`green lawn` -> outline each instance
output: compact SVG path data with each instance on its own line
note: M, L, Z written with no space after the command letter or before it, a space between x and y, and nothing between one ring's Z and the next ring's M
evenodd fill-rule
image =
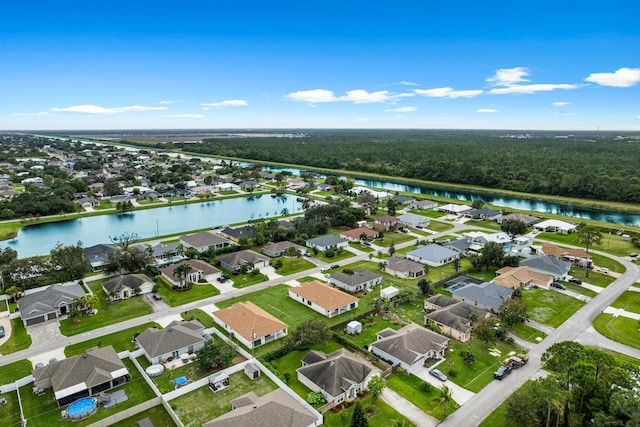
M613 302L612 306L616 308L620 308L630 312L636 313L640 314L640 293L633 291L625 291L617 300Z
M30 361L26 360L21 360L16 362L2 366L0 366L0 385L4 385L12 383L19 379L27 376L31 374L33 367Z
M27 332L21 319L11 319L11 326L12 330L10 338L0 347L0 354L5 355L26 349L30 347L32 343L31 337Z
M415 238L407 233L395 232L396 233L389 232L385 232L383 238L379 238L374 241L375 245L388 248L391 244L398 245L398 244L415 240Z
M423 391L423 385L426 382L414 375L408 375L404 373L394 373L386 379L387 386L428 414L436 418L441 420L445 418L444 413L444 406L437 402L437 397L439 392L438 388L431 386L428 392ZM454 412L459 406L453 399L449 404L448 414Z
M13 391L2 394L2 397L6 399L7 403L1 406L0 407L0 425L4 427L21 427L20 408L18 402L18 398L16 393Z
M276 273L285 276L293 274L298 272L303 271L314 268L316 265L303 258L299 258L279 257L281 258L271 259L271 265L273 265L274 261L278 259L282 260L283 264L280 268L276 270Z
M372 403L370 394L361 401L367 418L369 427L380 427L399 426L410 427L414 426L412 423L390 406L380 399ZM336 413L329 411L324 414L324 426L331 427L343 427L348 426L352 417L356 405L353 405L348 408L340 411Z
M627 256L631 253L638 252L638 248L633 245L630 241L624 241L621 235L613 234L603 234L601 240L601 244L590 247L589 250L591 253L591 249L597 250L613 254L619 256ZM577 233L568 234L542 233L537 236L537 238L562 244L578 246L584 247L584 246L576 242ZM597 261L595 265L599 265Z
M348 242L348 245L353 248L361 251L369 253L370 252L374 252L374 249L369 246L365 245L361 243L355 242Z
M175 362L178 366L172 369L167 369L160 375L152 378L152 380L156 385L160 392L164 394L169 392L175 390L175 385L172 381L177 377L184 376L191 380L195 381L205 377L214 373L211 369L207 370L203 369L197 362L191 362L185 365L180 361ZM146 363L143 368L148 362L144 356L139 359L143 359Z
M478 220L473 219L466 221L465 224L466 225L474 227L480 227L498 231L501 231L501 226L494 221L486 220Z
M340 255L337 251L334 251L334 256L330 257L327 257L324 252L319 252L316 256L311 252L313 256L325 262L330 264L339 261L355 256L354 253L345 249Z
M587 272L585 269L576 267L571 267L570 271L570 275L581 280L586 283L601 287L606 287L614 281L615 281L615 278L606 274L601 273L593 271L588 271L588 278L587 276Z
M242 371L233 374L229 376L229 380L230 386L216 393L212 392L210 388L206 386L172 400L169 403L185 426L196 427L201 425L231 410L231 400L252 391L259 396L264 395L271 391L275 390L277 387L272 381L265 376L261 376L257 379L251 381Z
M215 322L211 316L200 309L191 309L193 310L182 312L181 317L185 320L189 321L194 319L199 321L205 328L210 328L215 326Z
M143 332L146 328L153 327L161 329L160 325L152 322L135 327L123 330L104 336L95 338L75 344L66 347L64 351L66 356L68 357L85 353L85 350L94 347L103 347L108 345L112 345L117 353L126 350L133 351L135 348L135 343L133 340L134 334Z
M431 221L429 225L426 228L437 233L445 232L454 228L452 224L444 222L436 221Z
M537 289L524 289L522 292L522 301L528 305L528 314L531 319L546 325L553 327L558 327L586 303L584 302L556 291Z
M414 209L409 212L411 213L431 218L440 218L447 215L446 213L438 211L431 209L424 210L420 209Z
M478 392L493 380L493 372L502 364L502 360L506 358L509 352L514 351L519 354L521 350L519 347L501 342L486 344L477 339L473 339L470 345L451 339L449 345L455 350L445 356L447 361L438 365L438 369L448 376L449 380L473 392ZM469 365L464 362L461 356L461 352L468 349L475 355L475 361ZM496 349L500 351L498 357L490 354L491 349ZM451 370L456 370L456 376L451 375Z
M565 281L560 281L567 289L585 296L592 298L596 296L597 292L594 291L583 286L575 284Z
M367 318L359 320L362 324L362 332L357 335L350 335L346 333L346 328L336 331L339 335L363 348L369 345L377 340L376 333L386 328L390 328L396 330L400 329L402 325L393 322L389 320L385 320L380 316L368 316Z
M176 427L175 423L169 414L162 405L159 405L154 407L116 423L111 425L113 427L134 427L139 420L149 417L156 427Z
M102 287L102 283L110 279L109 278L87 283L92 292L99 298L96 308L98 311L96 315L86 315L72 319L69 318L60 320L60 330L63 335L68 336L75 335L122 321L152 313L153 311L151 307L142 296L138 296L119 301L109 302L107 296Z
M131 374L132 380L121 386L106 392L109 393L119 390L125 390L129 400L107 409L99 408L97 412L89 417L82 420L68 423L69 425L80 426L86 426L123 410L134 406L155 397L154 393L128 358L124 358L123 362ZM56 404L52 389L49 389L44 395L40 396L33 394L29 385L20 388L20 395L25 415L28 421L28 426L43 427L48 427L52 425L63 425L60 415L61 409Z
M167 304L173 307L178 306L220 294L220 291L211 284L194 284L191 289L183 291L177 291L172 289L172 285L168 281L161 277L157 277L154 281L158 284L157 292Z
M613 340L632 347L640 349L640 333L638 332L640 328L640 321L622 316L615 317L611 314L605 313L601 313L593 322L594 328L603 335Z
M512 332L520 338L533 343L537 343L536 338L542 338L542 339L546 338L547 334L541 331L526 324L522 323L518 323L512 327Z

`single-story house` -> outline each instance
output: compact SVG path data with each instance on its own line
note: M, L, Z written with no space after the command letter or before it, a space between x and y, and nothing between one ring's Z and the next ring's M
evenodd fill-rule
M467 212L473 209L471 206L455 204L446 204L435 209L435 210L449 214L454 215L463 215Z
M537 272L553 276L557 280L561 280L567 277L571 264L570 262L558 259L552 256L542 255L537 255L528 258L520 262L520 266L525 266Z
M501 217L496 218L496 222L501 225L504 221L512 219L520 221L525 223L528 227L533 225L539 221L538 217L528 215L520 213L511 213L504 215L499 216Z
M451 290L453 299L466 302L486 310L492 310L496 313L505 300L511 297L513 291L505 287L489 282L485 282L480 284L476 284L470 283L461 287Z
M339 403L345 400L355 400L359 391L367 390L368 383L373 376L380 376L380 370L362 358L357 357L346 349L340 349L328 355L321 351L311 350L302 359L302 367L297 369L298 380L310 389L323 394L327 403Z
M92 271L95 272L101 271L107 259L108 254L117 250L116 246L112 244L99 244L84 248L84 254L86 261L90 266Z
M72 357L58 361L52 362L45 366L34 370L32 374L34 378L34 390L40 390L52 389L59 408L83 397L92 396L123 384L130 380L130 374L126 367L120 359L111 345L101 348L97 347L87 350L85 354Z
M221 182L216 185L217 192L218 191L237 191L241 190L240 186L236 184L228 182L229 183Z
M568 234L573 232L577 230L578 226L575 224L559 220L547 220L535 224L533 229L543 232L555 232L563 234Z
M295 243L288 241L282 241L280 242L270 242L265 245L262 250L265 255L272 257L276 257L283 256L287 250L291 247L295 248L297 250L302 254L306 254L306 248Z
M235 337L243 344L249 348L254 348L284 337L288 334L288 325L262 309L251 302L238 302L226 308L218 310L212 313L214 321Z
M498 285L510 289L527 288L533 286L535 286L548 289L555 278L551 275L538 272L526 266L512 267L507 266L496 271L497 276L493 281Z
M512 244L512 240L510 236L506 233L502 232L490 233L486 233L478 231L471 231L462 235L468 240L469 243L478 245L482 247L486 244L492 242L504 246Z
M460 237L443 244L447 248L466 255L467 253L471 251L479 248L479 245L471 243L466 237Z
M387 260L385 268L385 272L389 274L397 277L410 278L415 278L424 275L424 268L423 264L407 259L396 257L392 257Z
M165 266L160 268L160 271L163 277L175 286L179 287L185 284L192 283L197 283L203 280L210 283L216 280L221 275L221 271L205 261L201 260L189 259L178 263ZM185 264L191 265L191 271L184 277L179 277L176 273L176 269Z
M77 298L84 296L86 291L78 284L66 285L55 284L36 292L28 294L19 299L17 303L24 326L33 325L64 316L73 310L73 301Z
M262 268L267 267L270 263L269 258L252 250L247 249L222 256L219 259L221 266L231 271L236 271L241 269L244 264L253 263L253 268Z
M489 220L493 221L500 217L502 214L501 212L488 208L480 208L478 209L473 209L465 212L463 216L470 218L477 218L485 220Z
M320 251L325 251L328 249L336 249L340 247L345 248L348 246L348 242L346 239L332 235L326 235L306 240L305 245L310 248L315 248Z
M407 207L408 210L413 209L418 209L422 210L433 209L437 207L438 203L434 201L428 200L418 200L411 202Z
M182 257L184 254L184 245L179 242L175 242L171 243L160 243L155 245L151 247L152 255L156 261L162 261L166 259L170 259L178 257Z
M313 427L321 425L323 420L322 415L299 402L282 389L277 389L259 397L253 391L240 396L231 401L232 410L221 415L214 419L203 424L203 427L264 427L275 426L300 427Z
M360 227L348 230L341 233L340 236L348 241L357 242L361 241L363 236L368 241L372 240L377 237L379 233L371 229L363 227Z
M325 316L331 318L357 308L358 304L358 298L334 288L318 281L312 281L299 284L299 286L291 287L288 292L288 296Z
M84 208L92 208L100 205L100 201L92 197L84 197L74 200L74 202Z
M396 331L390 328L385 328L377 333L377 341L369 345L369 351L384 360L388 361L394 366L398 365L404 369L409 374L422 367L427 359L432 358L439 358L445 355L449 341L448 338L429 330L414 323L411 323Z
M591 268L593 264L591 258L584 248L562 248L554 245L548 242L544 242L541 247L539 254L552 256L562 260L568 261L574 265L584 268Z
M152 292L154 285L153 280L143 274L126 274L124 275L116 276L102 283L102 288L111 300L117 300L126 299L138 295Z
M195 234L182 236L178 239L184 248L195 248L199 253L210 249L217 250L233 245L233 242L214 233L208 231L204 231Z
M375 230L384 231L396 230L400 228L402 224L400 220L393 216L385 215L374 219L373 223L373 227Z
M362 268L357 268L352 275L346 274L342 272L334 272L330 277L330 284L338 288L340 288L353 293L372 288L373 286L378 285L382 282L382 275L370 271Z
M414 227L412 228L421 227L425 227L429 225L430 221L427 217L420 215L410 213L406 213L399 216L400 223L405 227Z
M436 244L431 244L427 245L423 245L405 254L407 259L431 266L436 267L444 265L459 258L459 254L452 250Z
M476 321L469 318L472 312L477 319L488 316L486 311L474 305L469 304L444 295L436 295L425 300L425 324L439 327L443 334L463 342L467 342L471 340L471 332Z
M204 335L204 326L196 320L189 321L173 321L163 329L149 328L145 330L135 338L138 348L142 349L147 360L152 364L162 364L170 358L176 359L183 354L192 354L197 351L205 345L206 339Z
M241 238L245 237L248 239L253 239L255 235L255 232L252 226L244 225L246 226L236 227L235 228L227 227L220 231L220 235L234 242L239 242Z

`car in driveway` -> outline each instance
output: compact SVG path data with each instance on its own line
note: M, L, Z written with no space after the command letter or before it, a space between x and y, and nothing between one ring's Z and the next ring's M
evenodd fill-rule
M566 290L566 287L560 283L558 282L552 282L551 285L551 287L562 290Z
M0 338L3 338L5 335L5 330L3 326L1 324L0 327Z
M603 273L609 273L609 269L607 268L602 267L598 267L597 266L596 271Z
M429 374L433 376L441 381L447 381L447 376L439 370L434 368L430 369L429 370Z
M508 366L500 366L494 373L494 378L500 380L504 379L506 376L510 374L512 370L510 366L506 365Z
M328 271L331 267L328 266L324 266L320 268L320 270L321 272Z
M632 258L636 258L638 257L638 253L631 253L629 256Z
M579 285L583 284L581 283L583 282L579 279L575 278L571 278L567 280L569 281L568 282Z
M158 301L162 299L162 298L159 294L155 293L152 296L154 300Z

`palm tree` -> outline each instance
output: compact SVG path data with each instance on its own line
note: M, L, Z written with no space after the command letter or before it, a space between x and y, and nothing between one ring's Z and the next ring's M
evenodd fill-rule
M439 404L440 402L443 406L444 416L446 417L448 414L449 405L452 400L452 390L445 385L443 385L439 388L439 392L437 398Z
M175 268L173 275L179 279L180 281L180 288L184 287L184 283L183 280L187 278L192 270L193 269L191 265L187 263L183 263L181 264Z
M284 216L285 217L289 215L289 210L287 208L283 208L280 212L282 216Z
M94 294L90 294L85 297L85 309L87 309L87 308L91 311L93 311L98 303L99 301L99 297Z

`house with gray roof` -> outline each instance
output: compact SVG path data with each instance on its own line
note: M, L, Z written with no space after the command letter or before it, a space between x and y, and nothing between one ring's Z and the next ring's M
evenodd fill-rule
M84 248L84 254L86 261L90 266L93 272L101 271L106 261L108 254L117 250L116 246L112 244L100 244Z
M493 221L500 217L502 214L501 212L488 208L482 207L484 208L475 209L465 212L463 216L470 218L477 218L485 220L489 220Z
M497 313L500 307L505 300L511 297L513 290L490 282L485 282L480 284L476 284L470 283L451 290L453 298L460 301L464 301L468 303L479 307L486 310L491 310Z
M314 427L323 424L323 416L308 405L303 404L282 389L277 389L259 397L252 391L231 401L232 410L208 422L204 423L202 427L235 427L239 426L246 427Z
M169 243L159 243L151 247L152 255L155 260L160 262L169 259L184 256L184 245L180 242L173 242Z
M472 244L466 237L460 237L450 241L443 246L466 255L471 248Z
M220 231L220 235L234 242L239 242L241 238L253 239L255 235L255 232L252 226L247 225L243 226L234 228L230 227L225 228Z
M311 350L302 360L302 367L296 369L299 381L313 391L322 393L327 403L340 403L345 400L352 400L356 398L359 391L367 389L368 383L373 376L380 376L380 370L365 360L342 348L328 355L321 351Z
M373 286L378 285L382 282L382 275L377 273L372 272L363 268L357 268L352 275L341 272L334 272L329 278L330 283L331 285L349 292L353 293L372 288Z
M511 219L521 221L525 223L528 227L533 225L538 222L540 218L533 216L520 213L511 213L504 215L499 216L501 217L496 218L496 222L501 225L505 221Z
M228 254L220 257L219 256L220 265L226 269L232 271L240 270L244 264L253 263L253 268L264 268L270 264L269 258L252 250L248 249Z
M411 323L396 331L390 328L387 328L377 333L377 340L369 346L370 351L375 355L389 362L394 366L400 366L409 374L422 367L428 358L438 358L445 355L449 340L448 338L429 330L414 323Z
M430 222L429 218L424 216L410 213L406 213L399 216L398 218L401 224L406 227L414 227L412 228L428 226Z
M192 354L197 351L205 345L206 339L204 335L204 326L196 320L190 321L172 321L165 329L148 328L135 338L138 347L142 349L147 360L152 364L159 364L171 357L175 359L179 357L183 354Z
M40 291L28 294L19 299L17 303L24 326L28 326L38 324L67 315L73 308L73 300L86 294L83 288L78 284L66 285L54 284Z
M120 300L129 298L134 296L153 292L154 282L147 276L143 274L126 274L124 275L116 276L107 281L102 283L102 288L111 300Z
M320 251L325 251L328 249L336 249L340 247L346 248L348 246L348 242L346 239L332 235L324 235L306 241L305 245L310 248L315 248Z
M392 257L387 260L385 268L385 272L396 277L411 278L416 278L424 275L424 268L423 264L407 259L396 257Z
M215 250L221 249L235 244L228 239L222 237L215 233L208 231L204 231L190 235L184 235L179 238L180 243L186 248L195 248L199 253L210 249Z
M566 278L569 272L571 266L570 262L562 260L552 256L544 255L537 255L528 258L520 262L520 267L525 266L536 272L548 275L553 276L555 280L562 280Z
M431 244L427 245L423 245L405 254L407 259L434 267L442 266L459 258L459 254L452 250L436 244Z
M471 333L477 320L472 320L472 318L478 319L489 315L486 311L474 305L469 304L444 295L436 295L425 300L424 304L424 308L427 313L425 316L425 324L439 328L443 334L462 342L467 342L471 340Z
M423 210L436 208L438 205L438 203L434 201L428 200L416 200L412 202L407 206L407 209L419 209Z
M204 260L188 259L177 263L164 266L160 268L161 275L174 286L177 287L182 287L186 286L190 283L198 283L203 281L211 283L221 276L221 271ZM190 266L191 270L183 277L176 273L176 269L185 264Z
M43 367L34 370L32 374L34 378L34 389L39 390L53 389L55 398L60 408L82 397L92 396L123 384L130 380L129 372L111 345L103 348L97 347L87 350L85 354L76 356L50 363Z
M265 245L262 250L265 255L272 257L278 257L284 255L288 248L292 247L298 250L302 254L306 253L306 248L295 243L288 241L283 241L279 242L270 242Z

